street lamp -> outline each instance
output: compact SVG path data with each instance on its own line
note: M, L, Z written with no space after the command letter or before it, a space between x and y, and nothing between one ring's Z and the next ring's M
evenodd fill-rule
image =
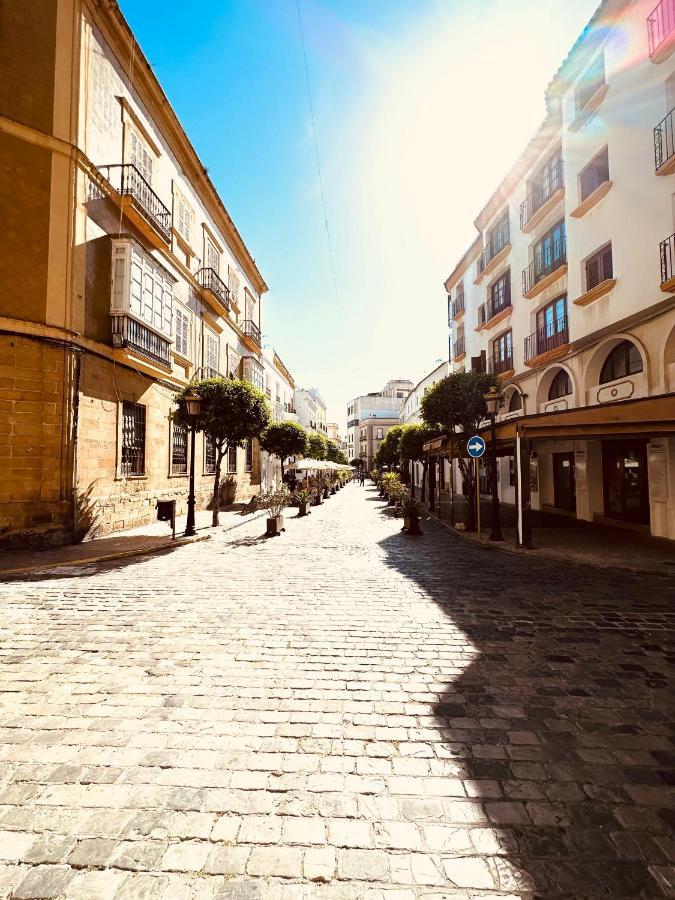
M491 421L491 442L492 446L491 461L492 503L492 526L489 540L496 541L503 541L500 519L500 504L498 492L497 475L496 419L496 415L501 405L503 396L494 385L484 397L486 403L487 411Z
M186 528L184 533L186 537L192 536L196 535L195 522L195 445L196 425L202 402L202 398L197 394L193 392L185 396L185 401L187 416L191 429L190 448L189 492L187 502L187 517Z

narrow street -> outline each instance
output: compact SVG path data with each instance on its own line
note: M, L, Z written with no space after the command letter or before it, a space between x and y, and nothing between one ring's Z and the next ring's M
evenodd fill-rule
M374 490L352 484L302 520L289 508L283 536L264 541L264 518L242 518L240 527L173 552L0 585L0 896L16 898L366 898L589 897L631 898L672 896L675 890L673 692L666 675L675 612L672 580L536 561L475 546L426 521L423 538L407 538Z

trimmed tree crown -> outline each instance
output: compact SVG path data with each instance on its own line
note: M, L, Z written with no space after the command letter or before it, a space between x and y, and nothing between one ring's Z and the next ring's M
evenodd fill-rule
M225 444L243 446L247 440L258 436L270 421L270 412L264 395L247 381L217 377L191 383L178 393L176 401L178 407L174 415L175 420L186 426L190 425L185 399L188 394L195 393L201 397L202 403L196 425L197 430L205 432L217 446L221 447Z
M308 447L308 440L306 430L300 425L292 421L273 421L265 428L260 437L260 445L263 450L283 460L291 456L301 457L307 455Z
M471 437L479 428L481 423L487 416L487 409L484 397L489 389L497 385L497 379L492 374L471 372L451 373L426 391L421 402L421 414L424 421L428 426L449 436L456 434L465 440Z
M327 440L323 435L313 432L308 434L308 454L311 459L322 460L326 458L327 444Z
M423 459L424 453L424 444L429 441L438 434L438 429L434 429L423 423L412 423L403 426L399 442L399 451L400 457L403 462L414 461Z

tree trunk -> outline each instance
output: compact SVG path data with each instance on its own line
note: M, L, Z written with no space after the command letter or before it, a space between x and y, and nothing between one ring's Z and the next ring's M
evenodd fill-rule
M411 496L415 499L415 461L409 461L409 475L411 491Z
M212 514L212 526L214 527L219 524L220 485L220 478L221 466L224 453L221 447L217 447L216 456L216 463L214 481L213 509Z
M476 485L474 475L475 470L473 460L466 460L459 456L458 461L464 484L467 486L466 503L466 513L465 530L472 531L476 530L475 511L475 497Z
M283 486L284 480L284 458L280 456L281 474L281 480Z
M422 462L423 467L423 471L421 487L421 502L425 503L426 487L426 482L428 462L426 458Z
M429 473L429 508L431 511L435 511L435 499L436 477L436 459L434 456L430 461L431 467Z

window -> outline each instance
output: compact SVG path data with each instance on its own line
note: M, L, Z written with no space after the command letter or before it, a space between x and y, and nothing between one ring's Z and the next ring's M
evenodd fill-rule
M175 352L186 359L190 359L190 318L187 312L183 309L177 306L175 312Z
M382 440L384 436L382 427L377 427L376 432L376 439L381 440Z
M216 466L216 448L214 443L210 437L205 434L204 437L204 474L215 474Z
M545 163L537 174L533 188L538 195L541 203L545 202L558 188L562 186L562 152L559 148Z
M572 386L570 376L566 371L561 369L554 377L549 389L548 398L549 401L558 399L572 393Z
M211 240L207 236L205 239L205 252L206 268L211 268L217 273L219 272L220 260L220 254Z
M186 243L190 244L191 231L194 215L192 209L183 196L178 191L174 191L174 212L173 221L176 230Z
M493 351L494 373L501 374L509 370L513 367L512 347L512 333L509 331L493 341Z
M523 405L522 402L522 396L520 392L516 390L511 395L508 408L508 412L513 412L521 410Z
M511 305L510 286L510 271L508 271L490 286L489 315L490 318Z
M187 429L182 425L174 421L171 424L171 474L178 475L187 474L187 463L188 459L187 448Z
M507 209L503 214L501 218L489 232L488 239L490 258L498 254L509 242L509 214Z
M227 349L227 373L229 377L238 379L239 375L241 356L238 351L228 344Z
M478 326L485 324L486 320L486 311L485 304L480 304L477 309L477 322Z
M249 473L252 471L253 457L253 449L252 440L247 440L246 448L245 471Z
M122 407L122 444L121 471L124 476L137 476L145 474L145 446L146 424L146 407L140 404L124 401Z
M231 299L236 303L238 302L240 280L238 275L230 266L228 273L228 285L230 292Z
M591 290L606 280L613 278L613 270L612 249L611 244L608 244L588 259L585 264L586 278L586 286L587 290Z
M129 314L155 331L169 338L173 337L173 289L174 279L150 257L145 254L130 240L113 241L113 287L111 301L111 313Z
M205 329L204 334L204 366L213 371L216 375L219 371L219 341L216 335Z
M228 447L227 454L227 470L228 474L237 474L237 448L236 444Z
M597 91L606 83L605 74L605 70L604 55L601 53L580 78L576 91L576 106L577 112L580 112L589 102Z
M516 477L515 458L512 456L508 458L509 466L509 486L516 486Z
M535 244L533 256L534 261L535 277L538 278L542 275L555 270L565 261L566 257L565 222L562 220L555 225Z
M582 202L602 184L609 180L608 156L608 150L606 146L580 173L579 178L580 198Z
M152 185L154 157L145 142L134 128L130 127L129 136L129 162L134 165L139 172L149 185Z
M639 373L643 371L642 357L637 347L632 342L625 340L614 347L607 357L602 367L599 383L603 384L631 375Z
M536 349L539 353L558 345L553 342L549 348L546 344L547 340L563 332L567 331L567 302L566 295L562 295L537 312L537 336L541 346Z

